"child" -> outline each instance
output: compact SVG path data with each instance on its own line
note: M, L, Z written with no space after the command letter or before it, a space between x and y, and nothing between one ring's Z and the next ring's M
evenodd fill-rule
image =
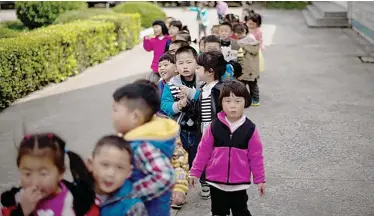
M231 23L230 24L232 28L234 25L239 23L239 17L237 15L233 14L228 14L224 17L223 22Z
M245 24L240 23L235 25L234 24L233 30L234 34L234 38L235 40L239 40L243 38L247 35L248 31L248 30ZM242 48L241 47L238 51L237 61L243 68L243 64L244 52Z
M224 56L225 56L225 60L228 62L232 60L237 61L237 57L238 51L240 47L236 41L232 38L232 27L230 23L226 22L225 22L221 24L219 30L221 41L221 50Z
M154 37L150 38L147 36L144 37L143 44L144 49L149 52L149 51L153 51L154 53L152 62L151 67L152 71L147 74L147 79L155 83L159 82L160 76L158 72L158 61L160 56L164 53L166 48L167 42L170 39L167 28L164 22L162 21L154 21L152 25L153 27L154 33Z
M199 25L198 33L198 37L200 40L201 36L201 32L203 32L204 36L207 36L206 30L208 25L209 25L208 12L208 10L204 2L198 2L198 7L190 7L189 10L197 12L197 14L196 19Z
M155 116L160 107L160 98L158 89L155 85L147 84L146 81L138 81L127 85L116 90L113 95L113 110L112 114L113 124L117 132L124 135L124 139L130 142L133 155L132 163L134 169L130 179L133 183L133 195L142 199L150 216L166 216L170 215L170 209L171 189L174 184L174 170L170 161L174 151L176 137L179 131L179 127L177 123L170 119L159 118Z
M260 42L259 62L260 73L261 71L262 73L264 69L264 65L263 50L264 50L263 45L262 33L260 29L260 27L262 23L262 18L259 14L255 13L253 15L246 18L246 23L249 29L249 33L253 34L255 36L256 40Z
M250 10L249 8L244 8L242 11L242 22L246 23L245 22L245 17L250 16L251 16L255 13L254 10Z
M216 3L216 7L219 23L222 23L223 17L227 14L228 10L228 6L226 2L222 1L217 1Z
M263 157L263 147L257 127L244 114L244 108L250 106L249 94L245 86L238 81L232 80L226 80L221 91L220 101L222 105L223 111L218 114L218 118L214 119L204 134L200 144L196 158L190 171L190 183L193 187L205 169L206 175L206 180L210 186L211 194L211 207L212 215L228 215L231 210L233 216L251 216L247 206L248 196L246 191L249 187L252 173L253 177L253 182L258 185L259 194L264 196L265 190L265 177Z
M80 216L99 215L99 210L95 204L95 193L93 189L93 178L87 169L81 158L75 153L66 149L66 144L62 139L53 133L38 134L26 135L21 142L18 150L17 163L20 172L21 188L13 188L9 191L5 192L1 195L1 201L3 206L2 211L2 216L23 215L75 215ZM65 168L65 154L69 157L71 173L74 179L74 184L63 179Z
M198 52L199 55L204 52L204 45L206 37L204 36L200 39L199 44L199 54Z
M171 55L175 55L176 52L180 47L189 46L189 43L187 41L183 40L174 40L174 41L170 43L172 44L170 44L168 53L173 54Z
M181 21L177 21L175 20L170 22L169 32L169 36L172 38L167 42L166 49L165 51L168 51L170 46L171 42L175 41L178 34L180 32L184 30L188 31L188 27L187 26L183 26Z
M173 55L169 53L166 53L160 57L159 62L159 72L162 80L159 81L158 86L159 89L161 94L160 94L161 96L164 89L165 84L170 81L170 79L176 75L177 75L174 55Z
M175 21L176 19L173 17L167 17L164 22L168 30L169 28L170 30L170 26L171 22Z
M132 156L130 143L121 137L114 135L109 136L105 136L99 140L94 149L92 156L88 161L88 166L92 173L95 179L95 184L96 192L100 200L101 205L100 215L105 216L114 215L118 214L132 216L132 215L147 216L148 214L142 200L134 197L130 194L133 190L132 183L128 178L130 178L133 167L131 163Z
M219 37L219 26L221 25L213 25L213 27L211 29L211 34L215 36Z

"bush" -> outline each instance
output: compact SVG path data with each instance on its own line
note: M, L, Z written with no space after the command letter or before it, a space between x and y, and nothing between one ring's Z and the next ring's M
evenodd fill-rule
M141 30L141 26L140 15L138 14L118 14L116 13L112 15L104 15L93 17L92 20L96 20L110 22L114 23L116 28L118 47L119 51L123 51L124 50L133 48L135 45L139 43L139 35Z
M96 21L78 21L78 22L41 28L27 33L22 33L16 38L0 39L0 110L5 108L17 99L22 97L33 91L37 90L51 82L60 82L64 80L68 77L79 73L88 66L104 61L107 57L117 54L115 27L113 23Z
M120 13L139 13L141 16L141 23L142 27L147 28L151 27L152 26L152 22L156 20L164 20L166 16L166 15L160 7L150 2L128 2L118 5L112 9L114 10L113 11Z
M79 20L86 20L90 18L95 16L102 15L117 14L111 10L99 8L88 8L90 9L78 10L68 11L60 15L59 16L54 22L54 24L62 24L71 22Z
M273 9L297 9L302 10L306 8L309 3L310 2L302 1L293 1L295 2L287 1L268 1L270 2L266 2L266 8Z
M2 27L17 31L26 31L27 29L23 24L21 21L17 20L13 21L6 21L0 22L0 27Z
M0 39L3 38L10 38L15 37L19 35L19 32L17 31L2 27L0 27Z
M52 24L59 15L67 11L80 9L87 8L87 3L83 2L64 2L44 1L40 2L28 1L19 1L21 2L16 1L15 4L17 17L22 21L22 23L30 29L32 29Z

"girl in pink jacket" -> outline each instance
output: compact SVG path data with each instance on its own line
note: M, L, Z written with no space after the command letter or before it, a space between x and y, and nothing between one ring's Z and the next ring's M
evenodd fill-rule
M143 44L144 49L149 52L152 51L154 53L152 62L151 67L152 71L147 74L147 79L157 84L160 79L160 76L158 72L158 63L160 56L161 56L165 53L166 49L166 45L169 40L170 40L170 36L168 34L168 30L164 22L162 21L154 21L152 25L153 27L154 35L155 36L150 38L147 36L144 37Z
M251 102L249 93L245 86L241 82L234 80L225 80L221 93L220 100L222 104L223 111L218 114L218 118L213 120L203 136L199 145L197 154L190 171L190 184L194 187L205 168L207 182L210 186L211 198L211 207L212 215L229 215L231 210L233 216L251 216L247 206L248 196L246 191L251 183L251 173L253 176L253 182L258 185L259 194L264 196L265 190L265 175L263 157L263 147L257 127L243 114L245 108L250 106Z

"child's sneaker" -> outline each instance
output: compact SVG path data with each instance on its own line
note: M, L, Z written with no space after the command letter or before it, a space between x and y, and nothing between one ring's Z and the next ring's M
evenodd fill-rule
M202 184L201 187L201 198L205 200L210 199L211 195L210 194L210 188L208 184Z
M251 106L260 106L260 102L258 101L256 101L252 100Z

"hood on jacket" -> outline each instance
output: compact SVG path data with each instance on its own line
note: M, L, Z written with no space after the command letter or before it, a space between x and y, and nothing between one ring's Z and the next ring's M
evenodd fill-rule
M180 85L185 85L182 83L181 76L180 74L177 75L171 78L171 80L169 82L178 87L182 86ZM195 72L196 81L196 85L199 90L204 83L203 81L199 80L199 79L196 73Z
M99 206L102 207L113 203L121 200L127 197L130 198L131 198L131 193L133 189L132 184L130 180L126 180L125 182L120 189L119 189L106 201Z
M239 44L242 45L257 45L261 43L257 40L253 34L248 34L247 36L239 40L238 41Z

